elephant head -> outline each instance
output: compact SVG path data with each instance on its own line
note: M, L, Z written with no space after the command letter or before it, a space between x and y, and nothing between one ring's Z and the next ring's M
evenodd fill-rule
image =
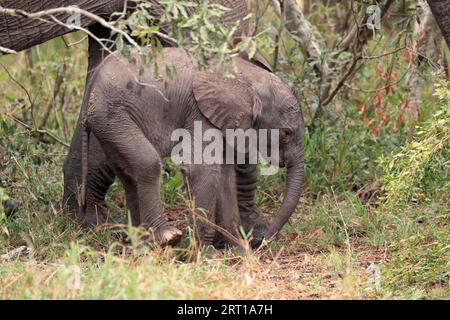
M296 209L302 190L304 168L303 149L304 125L302 114L297 100L287 85L277 76L265 68L251 63L241 58L236 58L237 73L231 78L226 78L220 70L212 68L204 71L198 71L193 77L193 91L199 110L212 124L223 132L227 129L248 129L252 127L256 129L279 129L279 163L281 167L286 167L287 173L285 195L277 216L272 220L264 234L264 238L269 240L278 233Z

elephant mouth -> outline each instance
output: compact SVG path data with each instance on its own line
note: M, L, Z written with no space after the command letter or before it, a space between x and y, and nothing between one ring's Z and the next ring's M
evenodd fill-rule
M285 168L286 166L286 162L284 152L286 151L282 148L280 148L279 159L279 165L277 165L281 168Z

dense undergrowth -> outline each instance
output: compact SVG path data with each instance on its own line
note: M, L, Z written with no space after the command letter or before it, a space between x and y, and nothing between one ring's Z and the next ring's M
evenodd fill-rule
M78 114L83 92L86 51L86 43L67 48L60 38L16 56L0 57L0 102L0 199L14 198L21 204L14 216L8 217L0 210L0 298L249 298L450 298L450 214L448 209L449 121L450 86L431 68L421 70L423 81L430 84L421 86L421 111L418 117L411 116L404 104L407 89L400 83L381 93L375 89L383 85L384 77L407 72L407 57L400 56L392 69L390 57L367 61L355 75L353 82L337 98L329 114L311 127L311 105L315 101L307 89L315 86L310 69L286 35L285 51L280 60L279 73L291 83L301 101L308 129L305 140L306 177L304 194L296 212L279 239L255 252L237 253L224 250L222 258L208 259L193 245L188 232L179 247L151 250L141 244L138 231L130 228L131 244L120 244L114 234L106 228L83 230L64 215L60 207L62 192L62 165ZM189 216L189 205L178 169L168 161L165 165L162 194L168 215L184 222ZM281 201L284 176L283 172L275 177L260 177L256 201L266 214L273 214ZM120 184L116 182L108 195L109 203L126 215L125 202ZM368 50L378 55L377 48L390 49L394 42L389 37L381 36ZM68 35L66 41L77 41L82 35ZM262 50L268 55L272 47L266 43ZM269 32L276 28L266 21ZM318 15L331 14L322 10Z

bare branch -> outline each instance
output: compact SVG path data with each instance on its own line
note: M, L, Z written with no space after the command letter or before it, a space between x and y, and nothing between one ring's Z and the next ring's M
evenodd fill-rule
M322 103L322 106L325 106L329 104L333 99L351 75L356 68L358 61L362 59L362 55L357 55L359 56L355 56L350 67L347 71L342 77L334 89Z
M278 17L280 18L282 13L280 4L279 0L271 0L269 1L275 12Z
M384 57L395 54L406 49L408 47L404 46L399 48L398 48L394 50L393 51L378 55L372 56L363 56L362 59L369 60L376 60L381 58Z
M365 44L370 38L372 32L367 26L367 21L368 17L364 11L362 21L358 22L356 18L355 23L350 31L347 35L341 42L338 47L338 52L349 51L360 52ZM381 9L381 16L378 18L382 19L388 11L391 6L394 2L394 0L388 0L385 5ZM373 4L377 4L377 1L373 1Z
M11 54L15 54L18 53L14 50L3 47L0 46L0 52L2 53Z

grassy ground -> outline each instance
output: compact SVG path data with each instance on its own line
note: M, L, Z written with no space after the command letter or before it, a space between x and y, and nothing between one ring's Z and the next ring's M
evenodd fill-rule
M397 299L450 298L450 243L448 197L442 190L433 196L385 207L379 199L383 194L383 167L375 160L383 155L388 156L410 138L411 134L385 129L376 137L369 134L369 130L349 116L332 127L321 127L311 136L306 137L307 172L305 194L295 214L279 239L257 251L241 254L225 251L220 258L209 259L190 241L188 229L181 245L174 248L150 250L141 244L138 230L129 229L131 243L121 245L109 229L83 230L67 218L59 208L62 191L62 165L67 149L63 144L68 143L77 117L83 89L85 61L84 46L67 49L59 39L33 50L31 54L0 58L10 75L0 66L1 135L0 148L0 187L4 197L9 196L20 201L20 208L14 217L0 216L0 298L50 299L87 298L214 299L267 299L393 298ZM189 208L178 171L170 164L166 164L162 192L168 215L182 223L188 218ZM258 202L266 214L273 214L280 202L283 180L283 175L262 179L258 189ZM120 185L115 184L108 196L110 203L125 214L124 199ZM11 116L19 117L32 128L38 128L49 105L49 119L45 124L46 133L37 133L16 122ZM426 93L427 105L437 104L437 99ZM349 115L357 114L356 103L351 103L348 109ZM397 94L391 94L390 105L399 105ZM359 83L369 85L373 79L361 76ZM431 173L448 177L448 173L438 168ZM62 85L53 96L59 77L63 78ZM67 39L75 42L76 35Z

